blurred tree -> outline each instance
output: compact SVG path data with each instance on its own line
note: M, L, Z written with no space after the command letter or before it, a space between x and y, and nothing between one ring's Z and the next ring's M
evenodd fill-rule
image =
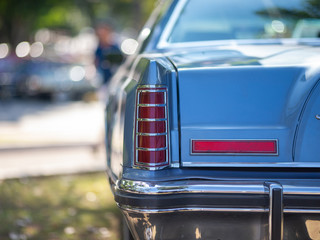
M31 40L35 31L41 28L48 28L63 29L67 30L71 33L75 33L83 27L93 25L96 19L112 19L115 24L119 27L131 27L139 30L155 5L156 0L62 0L0 0L0 42L7 42L13 46L22 41Z
M29 40L30 36L36 29L40 27L44 27L48 24L48 27L55 26L63 26L68 27L68 23L66 17L66 11L73 7L73 1L71 0L57 1L59 0L32 0L28 1L14 0L0 0L0 42L9 42L11 45L15 45L19 42L25 40Z
M259 15L264 16L270 16L270 13L273 17L278 18L282 18L280 17L297 19L310 18L319 18L320 16L320 0L305 0L305 1L301 3L301 8L297 9L278 8L276 9L271 8L255 12Z

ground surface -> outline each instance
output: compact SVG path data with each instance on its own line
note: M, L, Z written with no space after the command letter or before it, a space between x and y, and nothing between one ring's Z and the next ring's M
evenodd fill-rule
M4 180L0 183L0 239L22 240L29 239L40 240L38 239L54 240L77 239L100 240L104 239L113 240L119 240L119 218L120 214L113 200L112 195L108 186L105 174L101 173L35 178L27 178Z
M113 199L105 173L105 161L103 115L103 104L96 102L55 102L40 100L0 100L0 240L24 240L28 239L41 240L65 240L69 239L98 240L102 239L119 240L120 214Z
M86 172L104 170L105 166L104 133L103 119L104 113L103 114L104 105L98 102L55 102L40 100L29 100L0 100L0 179L15 178L19 177Z

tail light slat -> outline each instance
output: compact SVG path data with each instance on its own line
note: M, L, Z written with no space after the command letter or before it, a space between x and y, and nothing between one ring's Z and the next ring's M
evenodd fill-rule
M144 136L140 135L139 137L138 135L138 147L149 148L165 148L166 146L166 135L154 136Z
M161 166L162 166L164 161L166 161L167 150L155 151L147 151L139 150L137 151L138 153L139 163L142 163L142 166L150 166L151 164L155 167L160 165Z
M169 165L169 147L168 124L167 87L145 87L137 88L136 101L136 112L135 135L135 155L134 166L151 170L158 170Z
M138 124L138 133L166 133L166 121L139 121Z
M139 108L138 115L140 119L165 119L166 117L165 110L166 112L166 107L155 106L153 107L138 106Z
M157 92L143 91L140 93L139 100L139 104L165 104L165 96L164 92Z

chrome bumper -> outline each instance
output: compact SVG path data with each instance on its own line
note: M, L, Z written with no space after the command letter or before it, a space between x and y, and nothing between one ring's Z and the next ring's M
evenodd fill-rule
M242 181L227 181L185 180L162 182L145 182L123 179L118 181L114 187L115 197L119 207L122 209L132 230L138 239L158 239L157 229L164 227L169 219L173 218L180 219L181 216L186 216L185 221L191 221L192 216L198 216L198 220L191 225L197 224L198 231L210 228L207 222L214 218L215 224L221 224L224 226L231 224L230 229L235 227L230 223L230 219L238 218L240 223L242 217L238 214L243 214L244 218L248 220L248 213L251 219L255 219L251 224L250 228L254 229L245 234L249 240L248 235L256 236L258 231L261 239L277 240L288 239L292 240L292 230L289 223L284 225L284 215L299 215L303 214L304 219L295 224L304 224L308 220L317 221L320 227L320 182L299 181L299 184L293 184L289 181L276 182ZM240 231L248 231L242 228L237 235L244 234ZM220 226L217 234L223 234ZM159 221L159 213L164 220ZM201 223L203 218L207 219L205 223ZM176 238L179 239L179 235L175 235L172 239ZM195 238L193 234L191 239L203 239L201 238ZM220 216L219 213L227 213ZM294 239L305 239L303 237ZM306 232L303 236L308 236ZM294 222L299 220L291 220Z

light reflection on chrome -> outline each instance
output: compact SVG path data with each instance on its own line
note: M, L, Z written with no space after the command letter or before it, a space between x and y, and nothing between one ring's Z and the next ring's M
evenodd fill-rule
M151 182L137 181L122 179L117 181L117 189L128 192L133 193L140 194L169 194L192 193L212 193L257 194L269 194L269 190L265 188L264 182L252 181L229 181L187 180L183 180L163 182ZM283 194L288 195L320 195L320 183L319 181L319 185L311 184L307 185L307 183L304 185L296 185L282 184L283 188Z
M320 220L306 220L305 223L310 239L320 239Z
M208 208L194 207L190 208L186 207L175 208L165 209L152 209L136 208L126 205L117 204L119 208L123 210L128 212L139 213L147 214L158 213L163 213L184 212L245 212L258 213L262 213L269 212L269 208L221 208Z
M201 232L199 228L197 227L196 226L195 235L196 240L197 239L201 239Z

